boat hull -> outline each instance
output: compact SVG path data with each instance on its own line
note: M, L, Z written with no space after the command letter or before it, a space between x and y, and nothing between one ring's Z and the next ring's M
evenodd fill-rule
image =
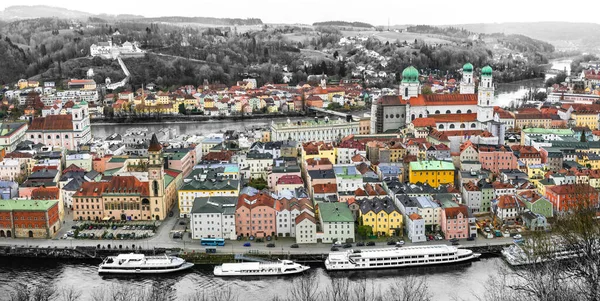
M228 271L224 272L216 267L213 273L214 275L220 277L235 277L258 276L283 276L297 274L307 271L311 267L305 266L300 266L302 267L293 271L283 272L284 271L270 272L267 271L263 272L259 272L253 273Z
M419 263L411 263L393 264L381 266L371 266L341 265L331 265L326 260L325 264L326 270L331 271L336 271L359 270L367 270L390 269L395 269L413 267L429 266L442 265L448 265L456 263L462 263L470 261L475 260L480 257L481 254L477 253L473 253L473 255L468 257L457 259L450 261L435 262Z
M178 267L170 269L159 269L155 270L149 269L103 269L101 266L98 270L98 274L164 274L177 272L185 270L191 268L195 264L186 262L182 265Z

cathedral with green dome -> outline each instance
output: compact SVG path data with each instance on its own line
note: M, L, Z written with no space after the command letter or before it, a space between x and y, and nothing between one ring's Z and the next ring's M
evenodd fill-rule
M439 131L474 130L483 130L488 131L503 143L504 125L500 123L494 113L494 98L493 71L490 66L483 67L479 76L477 90L475 85L477 72L473 64L466 62L462 68L462 78L459 83L460 93L437 93L425 95L421 94L420 73L414 66L407 66L401 73L402 77L399 86L398 96L383 96L373 103L371 110L371 133L381 133L398 129L410 125L417 119L429 118L435 121L435 128Z

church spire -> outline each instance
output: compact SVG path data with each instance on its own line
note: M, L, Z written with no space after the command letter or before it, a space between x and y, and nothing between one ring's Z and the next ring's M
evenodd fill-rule
M160 151L162 150L162 146L159 142L154 132L151 138L148 150L149 151L153 152Z

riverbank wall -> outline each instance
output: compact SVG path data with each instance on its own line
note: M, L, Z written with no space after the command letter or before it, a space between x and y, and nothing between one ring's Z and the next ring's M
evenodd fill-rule
M207 253L202 250L182 250L178 248L169 249L161 248L146 249L134 244L128 245L116 244L114 245L90 246L61 247L15 246L0 246L0 257L9 258L47 258L67 260L95 260L99 261L108 256L114 256L125 253L136 253L155 256L166 254L179 256L188 261L200 265L214 265L231 262L240 261L272 261L282 259L287 259L302 263L311 264L322 264L328 256L328 253L317 252L293 253L282 250L267 251L249 250L241 254L230 253L224 250L217 249L218 253ZM484 246L466 247L477 253L482 254L481 258L498 257L504 246L502 245Z

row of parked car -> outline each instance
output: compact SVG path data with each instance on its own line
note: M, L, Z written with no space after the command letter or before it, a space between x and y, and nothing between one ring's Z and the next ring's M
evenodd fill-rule
M343 244L339 242L334 242L332 246L331 251L338 251L340 247L345 248L351 248L353 245L350 243L345 243ZM402 240L399 241L391 240L387 242L387 245L395 245L396 247L400 247L404 245L406 243ZM356 243L357 248L358 247L365 246L375 246L376 244L375 242L371 241L365 243L365 242L360 241Z

